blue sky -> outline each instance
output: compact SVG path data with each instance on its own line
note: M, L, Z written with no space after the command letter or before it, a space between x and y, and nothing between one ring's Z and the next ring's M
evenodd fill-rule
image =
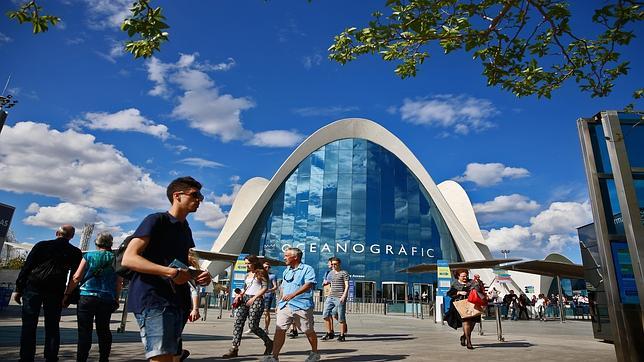
M400 80L393 72L394 65L369 56L343 66L327 60L327 50L334 36L347 27L366 25L370 14L384 2L308 1L220 1L214 2L162 1L170 26L170 40L152 60L136 60L118 49L126 35L117 29L129 1L42 1L47 11L64 19L62 25L35 37L28 28L0 18L0 80L12 79L7 90L21 101L11 112L0 138L0 202L16 206L12 227L19 242L34 242L51 237L57 224L93 222L120 237L132 231L146 213L167 208L164 192L167 182L180 175L192 175L205 185L206 201L191 221L198 247L209 248L222 226L236 191L243 182L258 175L269 179L302 139L333 120L349 117L366 117L385 126L405 143L420 160L436 183L454 178L467 190L493 254L506 247L514 251L509 255L541 258L551 251L560 251L576 261L580 260L575 227L592 222L575 119L589 117L602 110L624 108L642 77L642 42L638 38L622 53L632 61L630 77L619 80L609 98L593 99L571 82L553 94L553 99L520 98L499 89L487 87L480 65L464 52L447 55L435 51L413 79ZM573 9L580 26L587 27L588 9ZM0 5L2 14L12 7L9 1Z

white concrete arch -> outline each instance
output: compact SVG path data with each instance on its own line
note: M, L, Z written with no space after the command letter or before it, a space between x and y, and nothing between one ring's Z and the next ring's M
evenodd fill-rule
M211 250L217 252L240 253L254 225L262 211L278 188L301 162L312 153L321 147L337 140L348 138L356 138L365 139L377 144L391 152L403 162L418 179L429 194L443 217L454 239L457 248L464 260L479 260L485 258L469 234L462 225L431 177L419 161L403 142L382 126L368 119L356 118L349 118L336 121L318 130L308 137L283 163L270 181L264 186L263 182L253 181L253 186L246 186L248 182L242 188L233 204L225 226L222 232L214 243ZM219 274L222 270L213 266L208 269L215 275ZM257 195L262 187L261 194Z

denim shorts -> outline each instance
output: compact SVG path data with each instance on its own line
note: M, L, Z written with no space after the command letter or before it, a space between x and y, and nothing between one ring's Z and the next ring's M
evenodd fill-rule
M165 355L180 355L182 351L182 342L181 335L187 319L183 312L177 308L173 307L166 307L162 308L155 308L145 309L140 313L134 313L140 329L141 338L145 351L145 357L148 359L156 356Z
M337 313L337 317L339 322L346 322L346 315L345 311L346 303L341 303L339 298L330 296L326 298L324 306L323 315L322 313L323 318L330 318Z
M264 304L264 310L269 310L272 308L273 302L275 298L275 295L273 294L268 295L268 297L265 293L263 302Z

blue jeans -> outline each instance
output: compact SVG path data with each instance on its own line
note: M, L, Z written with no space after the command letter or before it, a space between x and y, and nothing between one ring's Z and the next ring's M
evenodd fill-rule
M108 361L111 349L112 341L112 335L110 329L110 320L115 301L102 299L92 296L81 296L77 308L78 334L77 357L77 362L82 362L87 361L92 343L92 337L93 323L95 319L99 348L99 361L104 362Z
M344 323L346 320L346 315L345 311L346 303L341 303L340 298L334 297L329 296L325 301L323 314L322 315L324 319L330 318L337 313L337 318L340 323Z
M148 359L162 355L180 355L182 351L182 339L181 335L188 317L188 313L177 308L168 306L163 308L152 308L143 310L141 313L134 313L140 329L141 339L145 349L145 357Z
M62 294L40 293L28 286L24 291L22 297L22 325L20 341L20 362L29 362L34 361L36 346L36 334L41 305L44 311L45 337L44 356L46 361L58 361L58 355L60 343L60 334L59 325L62 308Z

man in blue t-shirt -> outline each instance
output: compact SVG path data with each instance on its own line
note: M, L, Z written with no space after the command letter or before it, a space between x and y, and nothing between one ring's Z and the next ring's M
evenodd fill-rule
M196 211L204 197L200 191L202 185L191 177L182 177L172 181L165 192L171 204L170 211L148 215L135 231L122 259L122 265L136 272L130 282L128 300L128 310L134 313L140 328L146 356L150 361L173 361L173 357L182 355L181 335L191 309L191 300L188 282L192 277L188 269L168 266L178 261L183 265L190 265L189 256L189 249L195 246L187 219L188 214ZM205 270L195 278L196 284L203 285L210 283L212 277Z
M276 325L272 356L265 356L263 362L277 362L280 351L284 343L286 332L291 325L299 326L306 336L312 349L305 362L311 362L321 360L317 348L317 336L314 329L313 302L313 292L316 282L315 272L312 267L301 262L303 254L299 248L291 247L284 251L284 260L287 266L283 273L281 288L281 299L276 306Z

